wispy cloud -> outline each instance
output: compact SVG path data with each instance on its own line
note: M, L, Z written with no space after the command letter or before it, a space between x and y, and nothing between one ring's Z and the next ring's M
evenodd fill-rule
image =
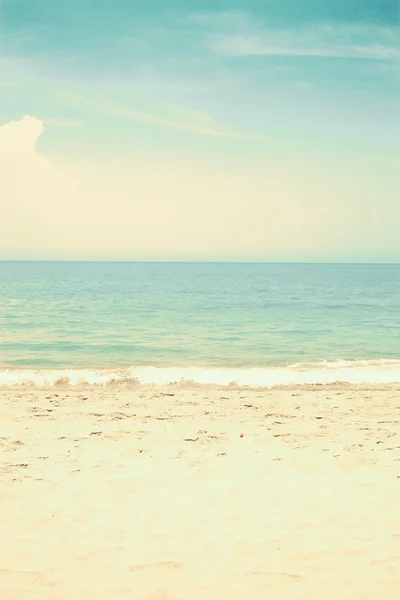
M208 32L206 36L206 45L215 53L227 56L283 56L347 58L388 61L400 59L400 35L398 30L393 27L384 27L368 25L335 25L322 23L318 25L293 29L277 28L272 28L257 20L252 20L250 15L243 13L229 13L230 17L224 20L217 14L213 20L210 16L203 20Z
M280 34L278 40L275 32L270 32L263 36L229 35L216 37L209 46L220 54L231 56L295 56L311 57L352 58L375 60L391 60L400 59L400 50L382 44L360 45L353 45L349 44L339 45L324 43L311 44L309 39L296 40L296 36L289 32L284 35ZM303 40L308 43L302 44Z
M120 101L114 101L110 98L87 94L71 94L59 91L58 98L64 105L68 106L72 104L76 107L86 107L91 113L95 112L102 115L108 115L118 118L183 130L199 135L226 138L233 138L254 141L260 141L266 139L262 136L232 129L220 123L205 112L181 105L168 102L161 102L155 103L150 101L128 105ZM58 125L76 124L68 121L64 123L55 118L43 122Z
M262 140L263 137L235 131L225 128L205 113L200 111L189 109L185 107L169 104L165 104L160 107L160 114L141 111L118 105L106 105L106 110L116 116L126 118L137 121L175 128L195 133L200 135L251 140Z

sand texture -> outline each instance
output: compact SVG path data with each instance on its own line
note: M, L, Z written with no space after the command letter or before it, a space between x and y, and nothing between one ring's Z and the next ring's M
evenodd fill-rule
M314 387L260 391L195 388L107 388L67 389L3 388L0 392L0 599L5 600L398 600L400 596L400 388Z

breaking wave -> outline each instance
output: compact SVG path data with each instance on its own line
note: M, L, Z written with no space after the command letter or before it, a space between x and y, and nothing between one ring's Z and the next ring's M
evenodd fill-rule
M289 386L323 384L389 384L400 383L400 360L379 359L381 360L327 361L310 363L299 363L283 366L267 366L263 368L216 368L194 367L156 367L150 366L119 369L43 369L36 370L26 369L0 368L0 386L26 385L35 386L76 385L93 385L104 386L114 384L158 385L183 384L211 385L224 387L233 386L259 388L269 388L279 386Z

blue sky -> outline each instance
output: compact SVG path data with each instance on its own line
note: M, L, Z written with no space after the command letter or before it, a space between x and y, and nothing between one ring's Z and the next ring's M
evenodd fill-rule
M115 194L103 195L107 185L111 191L116 177L124 200L122 210L131 217L153 207L142 227L148 227L153 246L139 243L119 244L118 251L93 236L91 244L64 245L50 236L47 245L33 236L27 247L4 243L0 248L4 257L29 252L35 257L161 258L367 260L399 260L400 250L392 220L400 216L398 204L399 96L399 7L395 0L352 0L333 2L322 0L207 1L186 3L181 1L3 0L1 23L0 88L0 123L19 122L26 114L41 122L41 130L25 119L23 127L39 132L31 145L32 159L46 160L47 167L59 170L93 215L95 211L96 186L100 186L103 217L115 204ZM154 224L164 188L164 204L181 214L175 227L176 244L154 238ZM285 214L294 221L281 232L289 236L301 226L305 235L284 246L267 228L284 227ZM148 171L169 184L156 190L147 178L133 193L132 163L141 174ZM200 213L209 243L200 237L195 244L182 233L193 229ZM354 221L343 238L329 233L345 220ZM191 172L194 192L204 184L204 191L213 201L193 193L184 173ZM69 226L76 225L82 237L88 224L76 213ZM232 188L247 196L247 204L236 195L232 211ZM242 226L247 243L232 242ZM317 231L326 232L312 244L306 241ZM235 214L224 234L224 215ZM268 220L263 238L262 217ZM98 221L98 236L105 227ZM178 203L175 188L183 195Z

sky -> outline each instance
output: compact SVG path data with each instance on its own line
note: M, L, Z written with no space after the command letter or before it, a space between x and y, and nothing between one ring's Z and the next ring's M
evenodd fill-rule
M398 0L191 0L2 0L0 7L0 260L179 260L400 262L400 29L400 10Z

